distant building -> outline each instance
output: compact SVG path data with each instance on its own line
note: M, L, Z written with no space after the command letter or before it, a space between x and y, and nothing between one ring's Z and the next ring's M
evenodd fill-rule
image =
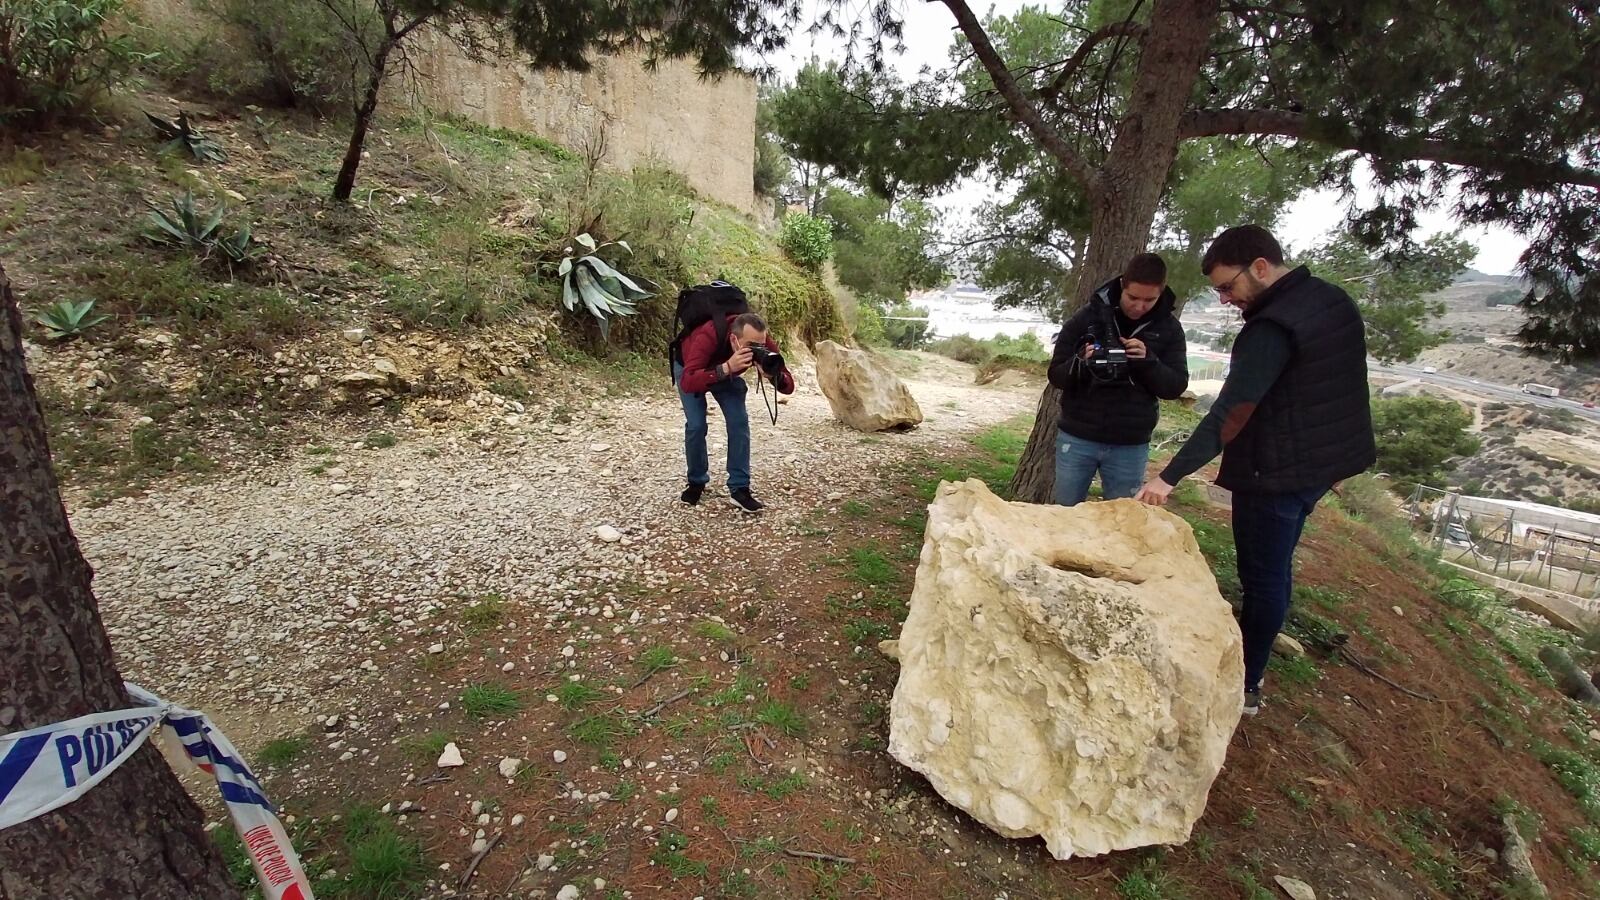
M1565 551L1587 553L1591 547L1600 550L1600 515L1536 503L1459 495L1449 495L1435 506L1435 518L1453 521L1476 520L1479 525L1491 527L1498 523L1509 523L1513 542L1523 545L1542 544L1550 540Z

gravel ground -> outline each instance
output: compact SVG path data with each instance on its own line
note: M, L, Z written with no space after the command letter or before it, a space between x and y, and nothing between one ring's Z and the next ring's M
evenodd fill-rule
M466 604L491 592L565 622L631 617L670 583L710 586L703 548L729 542L783 539L817 507L870 497L885 465L958 447L971 434L1034 409L1035 387L975 387L969 367L925 356L907 381L928 419L921 428L906 434L862 435L835 423L812 377L783 408L776 427L765 420L759 394L750 393L755 491L771 508L752 521L728 505L717 481L723 445L715 417L712 426L713 489L698 509L687 509L675 498L682 481L681 412L671 394L597 401L564 425L505 410L468 432L402 434L392 449L366 449L355 435L333 443L331 454L300 454L273 467L76 511L72 521L96 573L96 591L125 676L176 702L206 710L245 749L327 715L360 716L364 695L382 689L388 659L444 652Z

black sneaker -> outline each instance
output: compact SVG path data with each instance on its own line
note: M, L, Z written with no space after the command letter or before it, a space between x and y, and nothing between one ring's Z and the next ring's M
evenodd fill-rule
M1244 693L1244 698L1243 715L1248 716L1255 716L1260 712L1261 706L1261 691L1259 687L1254 689L1246 689Z
M731 492L730 501L737 507L748 513L755 513L764 509L765 505L754 498L749 488L742 488Z
M685 490L681 493L680 498L683 503L693 506L700 502L705 486L700 484L688 484Z

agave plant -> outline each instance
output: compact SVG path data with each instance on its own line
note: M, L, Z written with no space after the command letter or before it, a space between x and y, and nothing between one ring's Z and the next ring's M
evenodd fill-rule
M606 247L617 246L631 255L631 248L624 240L598 244L587 232L576 236L573 244L585 251L581 254L569 246L558 270L563 283L563 304L570 311L575 311L580 301L597 321L603 340L609 340L610 318L631 315L636 311L636 302L655 295L633 279L614 268L599 257L598 252Z
M154 242L177 245L199 252L207 252L215 242L224 214L224 209L220 206L208 216L199 208L191 191L186 191L183 195L172 198L169 210L147 200L152 212L147 217L145 236Z
M246 265L253 262L260 253L260 244L254 241L250 227L247 223L238 231L229 237L218 239L216 245L233 265Z
M61 300L35 315L34 320L45 329L49 340L62 340L82 336L90 328L108 319L106 314L93 314L95 300L75 301Z
M166 153L186 151L198 160L221 163L227 160L227 154L219 144L192 127L185 112L180 111L175 121L170 121L146 112L147 118L166 142L159 152Z

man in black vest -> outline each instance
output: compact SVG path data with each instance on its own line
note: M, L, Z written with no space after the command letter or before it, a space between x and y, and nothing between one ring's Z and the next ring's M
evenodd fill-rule
M1201 267L1223 301L1242 310L1245 323L1233 347L1231 369L1215 405L1162 473L1139 490L1138 500L1163 505L1177 483L1222 453L1218 484L1232 492L1232 522L1243 601L1240 623L1244 643L1246 716L1259 712L1261 680L1291 600L1293 554L1306 520L1320 498L1338 482L1368 469L1377 459L1370 409L1363 320L1355 303L1344 291L1311 275L1306 267L1286 268L1281 246L1265 228L1246 224L1226 230L1208 248Z
M1062 391L1056 455L1055 502L1068 507L1083 502L1098 471L1105 499L1131 498L1145 479L1151 435L1159 420L1159 399L1178 399L1188 385L1186 344L1183 329L1173 313L1177 297L1166 285L1167 269L1160 255L1142 252L1131 258L1121 275L1100 286L1081 309L1062 326L1048 371L1049 382ZM1116 351L1115 362L1106 351Z

